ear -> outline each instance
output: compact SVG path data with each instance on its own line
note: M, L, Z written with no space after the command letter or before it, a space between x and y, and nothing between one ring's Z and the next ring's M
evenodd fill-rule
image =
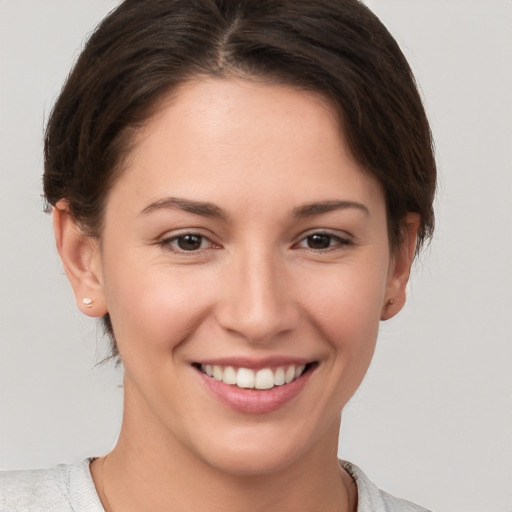
M69 211L68 201L60 200L52 209L53 225L57 248L67 276L73 289L77 306L86 315L92 317L100 317L107 313L106 303L103 288L100 253L98 240L84 234Z
M402 235L402 239L400 245L392 256L388 277L384 302L381 315L381 320L388 320L397 314L404 307L406 300L406 288L409 278L412 263L414 258L416 247L416 242L420 221L420 216L416 213L408 213L403 220Z

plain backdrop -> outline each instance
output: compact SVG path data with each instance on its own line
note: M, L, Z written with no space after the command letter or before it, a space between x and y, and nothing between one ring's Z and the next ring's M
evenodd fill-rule
M435 240L414 269L407 308L395 319L382 324L377 351L365 382L344 411L339 455L360 465L381 488L440 512L512 512L512 150L512 2L508 0L374 0L368 2L398 40L420 83L436 142L440 176ZM41 189L43 126L52 105L86 35L117 2L109 0L0 0L0 468L5 469L45 467L107 452L116 441L122 410L121 369L94 366L105 354L105 343L95 322L79 315L54 248L50 217L42 212Z

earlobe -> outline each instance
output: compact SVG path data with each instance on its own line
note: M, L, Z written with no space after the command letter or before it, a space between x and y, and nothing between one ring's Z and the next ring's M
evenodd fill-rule
M397 314L404 307L406 300L406 288L409 278L410 272L416 249L416 242L420 221L420 216L416 213L409 213L404 217L402 232L402 239L400 245L393 256L389 271L388 280L384 302L381 314L381 320L388 320Z
M57 248L67 276L73 289L77 306L86 316L99 317L107 313L101 273L101 263L98 244L97 240L83 233L70 213L67 201L61 199L52 209L53 224Z

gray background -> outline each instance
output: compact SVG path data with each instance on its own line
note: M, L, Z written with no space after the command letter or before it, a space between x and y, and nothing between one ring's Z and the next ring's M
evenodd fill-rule
M339 455L360 465L380 487L441 512L512 511L512 270L512 169L512 2L508 0L377 0L367 1L399 41L421 85L437 145L440 185L436 206L438 220L435 241L414 270L407 307L397 318L382 324L377 353L364 383L344 412ZM113 446L121 421L121 373L110 366L94 370L94 364L104 356L104 345L97 323L79 315L55 252L49 217L41 212L42 133L44 121L86 34L116 2L109 0L0 0L0 467L4 469L43 467L103 453Z

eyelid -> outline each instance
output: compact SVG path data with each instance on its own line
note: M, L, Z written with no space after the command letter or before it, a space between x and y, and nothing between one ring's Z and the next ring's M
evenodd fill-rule
M316 235L322 235L331 237L336 240L338 243L327 248L323 249L316 249L304 247L299 247L313 251L320 252L324 252L335 249L340 246L344 247L356 244L355 243L352 235L344 231L342 232L335 230L316 228L307 231L301 234L294 246L300 246L301 243L306 241L310 237Z
M176 254L182 255L182 254L191 256L200 254L210 249L219 249L221 246L213 240L211 235L207 235L200 229L189 228L181 230L177 232L168 232L160 237L156 240L156 244ZM188 235L200 237L202 240L206 240L209 244L209 247L187 251L173 246L172 243L183 237Z

